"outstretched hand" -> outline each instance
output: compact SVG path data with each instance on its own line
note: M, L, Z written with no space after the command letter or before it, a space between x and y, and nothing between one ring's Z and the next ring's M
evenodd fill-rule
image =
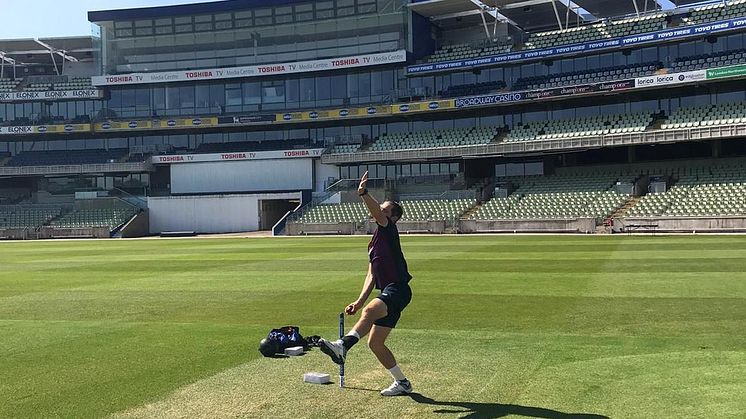
M357 190L358 194L363 194L366 188L368 179L368 171L366 171L361 178L358 189Z

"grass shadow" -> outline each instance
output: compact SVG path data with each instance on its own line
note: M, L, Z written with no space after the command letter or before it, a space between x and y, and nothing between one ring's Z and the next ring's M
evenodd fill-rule
M488 403L483 403L463 401L439 401L417 393L413 393L408 396L417 403L450 408L443 408L434 410L434 413L467 414L460 419L484 419L501 418L506 416L513 415L537 418L556 419L609 419L607 416L595 414L581 413L566 413L545 408L516 405L510 404Z

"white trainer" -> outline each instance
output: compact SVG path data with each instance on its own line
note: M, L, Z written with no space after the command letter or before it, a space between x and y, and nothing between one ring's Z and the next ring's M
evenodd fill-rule
M347 350L345 349L341 340L339 340L332 342L322 338L318 342L319 347L323 353L327 354L335 363L340 365L344 364Z
M411 383L408 381L401 382L399 381L394 381L392 385L385 389L379 393L383 396L395 396L407 394L411 393L413 390Z

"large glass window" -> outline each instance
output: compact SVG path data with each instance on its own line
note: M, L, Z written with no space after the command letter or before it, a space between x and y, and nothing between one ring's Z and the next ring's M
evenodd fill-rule
M347 97L347 76L343 75L339 75L330 77L331 89L331 99L343 99Z
M304 78L300 79L300 85L301 101L305 102L314 100L315 94L314 96L315 87L314 78Z
M225 84L225 102L226 106L234 106L242 104L242 92L241 85L237 83L230 84Z
M209 112L210 104L210 87L207 85L198 85L195 89L195 105L198 112Z
M259 82L245 82L242 84L243 94L243 104L261 104L261 88Z
M330 77L321 76L316 78L316 100L326 100L330 99L330 89L331 91Z
M291 102L295 103L300 100L300 94L299 79L290 79L285 81L285 91L287 102Z
M271 82L266 82L262 83L262 103L281 103L285 102L285 84L281 81L273 81Z

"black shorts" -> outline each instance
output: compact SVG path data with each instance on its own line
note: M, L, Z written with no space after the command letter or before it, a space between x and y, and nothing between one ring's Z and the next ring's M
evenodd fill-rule
M407 283L393 283L386 286L376 298L381 300L387 305L387 315L384 317L375 321L374 324L380 326L391 328L395 327L401 315L401 313L410 302L412 297L411 289Z

